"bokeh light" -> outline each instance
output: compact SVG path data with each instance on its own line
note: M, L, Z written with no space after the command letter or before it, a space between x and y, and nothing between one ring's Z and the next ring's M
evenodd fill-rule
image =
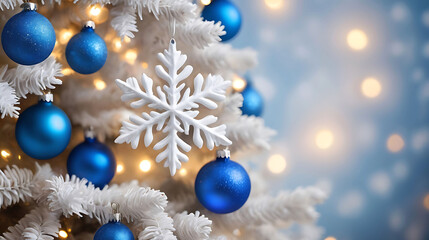
M93 83L96 89L101 91L102 90L106 88L106 83L101 79L94 79Z
M59 38L58 40L60 44L67 44L72 37L73 37L74 33L75 32L71 29L61 29L59 32Z
M152 161L146 160L142 160L139 165L139 167L142 172L146 172L150 171L152 163L150 162Z
M242 92L245 88L247 85L247 84L246 80L245 80L239 76L238 75L234 75L232 82L232 88L237 92Z
M124 165L122 164L118 164L116 169L116 173L120 174L121 173L124 171Z
M359 29L354 29L350 31L347 36L347 42L350 48L354 50L362 50L367 46L368 42L368 38L366 34L366 33Z
M115 52L119 52L122 47L122 42L120 38L116 38L112 40L112 43L113 49Z
M265 0L265 3L268 8L273 9L281 9L284 5L284 0Z
M89 18L97 24L100 24L106 21L108 18L109 13L107 8L102 6L99 4L94 4L96 5L89 6L87 10L87 14Z
M5 159L6 159L11 156L11 153L7 150L1 150L0 154L4 160Z
M286 168L287 164L286 160L283 156L279 154L274 154L276 155L273 155L268 159L267 164L268 169L273 173L276 174L282 173Z
M142 64L141 64L143 69L147 69L149 67L147 62L142 62Z
M211 2L211 0L200 0L201 4L205 5L209 5Z
M429 212L429 194L428 194L424 197L423 204L427 211L428 210Z
M187 170L185 168L181 168L179 171L180 176L182 176L182 177L187 175Z
M330 236L326 238L324 239L326 240L336 240L336 238L331 236Z
M376 79L372 77L368 77L370 78L366 78L362 81L361 88L362 94L366 97L370 98L374 98L380 95L382 88L381 83Z
M73 72L74 71L70 68L63 68L61 71L61 73L65 76L71 75Z
M320 130L316 135L315 141L316 145L319 149L327 149L331 147L333 145L334 141L334 137L333 133L329 130Z
M58 232L60 238L65 239L69 236L68 235L66 231L64 230L60 230L59 233Z
M400 151L404 148L405 144L405 142L402 137L398 134L391 134L388 139L386 144L387 148L390 152L396 153Z
M126 61L130 64L134 64L137 58L137 50L135 49L131 49L126 51L124 56Z

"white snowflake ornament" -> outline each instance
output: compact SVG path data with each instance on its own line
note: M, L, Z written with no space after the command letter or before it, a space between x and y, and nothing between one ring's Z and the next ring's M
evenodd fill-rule
M194 79L193 94L188 86L184 91L185 83L178 84L189 77L193 70L192 66L186 65L180 73L177 72L185 63L187 56L176 50L176 41L171 39L168 50L158 54L158 57L168 71L158 64L155 69L158 76L167 83L163 87L157 86L155 95L153 89L153 80L144 73L141 82L144 89L141 89L136 78L131 77L124 81L117 79L116 83L123 92L121 98L124 102L135 99L130 105L133 108L139 108L146 105L155 110L149 113L143 112L141 117L134 115L130 116L130 122L122 122L119 137L116 138L115 143L131 143L133 150L138 147L141 133L145 130L144 143L147 148L153 141L153 128L156 124L156 130L167 134L162 140L155 144L154 149L159 150L165 148L156 158L156 162L160 162L166 159L164 166L169 168L172 176L181 166L181 162L188 162L188 157L181 150L189 152L192 147L180 138L179 133L189 134L190 126L193 126L193 143L200 149L204 143L201 133L204 133L207 147L212 150L215 145L230 145L231 141L226 136L226 125L210 126L217 121L217 117L209 115L201 119L196 118L199 113L198 109L201 104L210 109L217 109L217 102L225 100L225 92L231 83L216 75L208 75L205 81L200 73Z

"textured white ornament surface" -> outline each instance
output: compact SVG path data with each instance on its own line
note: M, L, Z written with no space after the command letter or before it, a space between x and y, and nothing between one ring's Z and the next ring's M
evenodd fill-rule
M181 150L187 152L191 151L191 146L182 140L178 134L182 133L189 135L190 126L193 126L193 143L200 149L204 143L201 133L204 133L207 147L212 150L215 145L230 145L231 141L226 136L226 126L222 125L211 127L217 120L217 116L209 115L201 119L196 118L199 113L198 108L202 105L209 109L215 109L219 106L215 102L225 100L225 92L231 82L225 80L220 76L209 74L205 80L200 73L194 79L193 94L188 86L185 90L185 84L180 82L188 78L192 72L193 68L187 64L179 74L179 70L185 63L187 56L176 50L176 42L172 39L167 50L158 54L158 58L168 71L158 64L155 69L158 76L165 81L167 85L156 87L156 95L153 91L153 80L144 73L141 80L144 90L141 89L136 78L131 77L124 81L117 79L116 83L124 93L121 98L123 102L138 99L130 104L132 108L140 108L146 105L155 110L149 113L143 112L141 117L134 115L130 116L130 122L123 122L119 137L114 142L119 143L131 143L132 148L137 149L141 134L145 130L144 143L147 148L153 141L153 128L156 124L156 130L165 132L166 136L152 147L156 150L164 149L156 158L157 163L166 160L164 166L169 168L172 176L181 166L181 162L187 162L188 158Z

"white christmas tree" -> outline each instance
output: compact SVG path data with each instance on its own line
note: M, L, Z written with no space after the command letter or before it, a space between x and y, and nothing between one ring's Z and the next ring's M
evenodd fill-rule
M274 131L265 126L262 118L243 116L240 109L243 99L241 94L231 89L229 79L254 67L257 62L257 55L252 49L235 49L219 40L225 32L221 23L204 21L200 16L201 6L187 0L79 0L72 1L48 0L38 6L49 19L57 32L57 44L51 57L39 64L31 66L14 65L4 54L0 55L0 113L0 145L8 148L1 156L9 161L0 163L0 205L2 209L14 207L25 213L19 221L12 222L19 215L1 210L0 217L13 217L7 230L0 239L53 239L60 236L60 231L66 231L70 239L92 239L97 228L113 218L111 203L119 203L123 220L139 239L181 239L185 240L220 239L319 239L323 231L313 224L318 216L314 206L326 200L327 193L316 187L300 188L270 196L261 172L247 168L252 182L251 196L243 207L230 214L219 215L210 212L200 205L194 193L193 186L197 171L209 160L214 160L214 146L229 146L233 154L232 158L247 167L246 159L235 159L236 153L268 149ZM66 152L45 165L34 164L35 160L25 156L13 140L14 127L20 110L34 103L31 95L39 95L48 90L54 91L57 105L66 111L73 124L74 130L71 142ZM81 140L81 129L92 126L100 139L110 146L118 160L123 159L113 182L101 190L85 180L65 174L64 164L72 147ZM68 40L89 17L97 23L97 32L105 40L110 54L105 65L98 73L88 76L77 74L67 67L64 51ZM143 177L131 171L140 161L143 155L158 162L164 161L170 172L158 165ZM20 9L21 0L0 0L2 24ZM282 231L294 223L304 224L297 233ZM124 144L113 143L131 143L133 150ZM142 76L140 83L136 78L128 76ZM130 174L119 174L122 170ZM131 100L131 108L126 104ZM139 145L140 137L144 143Z

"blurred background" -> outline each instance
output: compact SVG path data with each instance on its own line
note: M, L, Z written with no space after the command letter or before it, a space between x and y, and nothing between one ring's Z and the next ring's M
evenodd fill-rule
M378 0L252 0L242 1L234 0L242 12L243 20L241 31L230 43L236 48L251 47L259 51L259 66L249 74L254 86L264 96L265 106L263 116L267 125L278 131L271 151L264 159L260 167L268 171L275 182L272 192L319 183L331 189L331 196L326 203L318 207L322 214L317 224L325 227L325 240L388 239L405 239L410 240L429 239L429 163L428 159L429 133L429 73L427 69L429 62L429 1L414 0L404 1Z

